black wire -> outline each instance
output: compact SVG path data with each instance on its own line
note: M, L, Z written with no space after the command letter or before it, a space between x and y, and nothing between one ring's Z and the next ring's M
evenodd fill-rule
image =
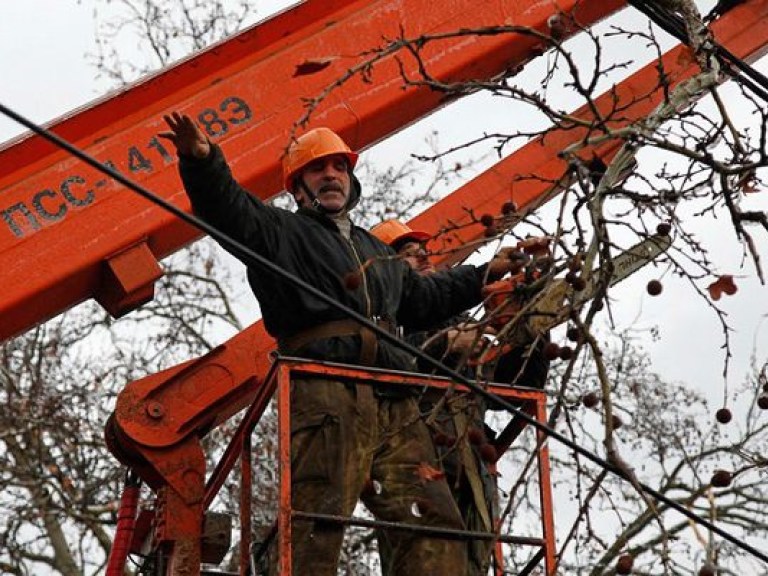
M342 304L324 292L298 278L206 222L186 212L126 177L109 166L105 165L54 133L38 125L0 103L0 112L20 123L42 137L67 151L87 164L108 175L148 200L165 209L184 221L207 233L224 247L238 252L247 266L260 267L298 287L341 312L395 346L401 348L482 397L522 419L528 424L599 466L638 487L649 495L740 548L768 564L768 555L732 535L708 520L698 516L687 508L642 482L631 479L625 471L577 444L554 429L540 422L506 400L491 393L475 382L443 364L428 354L385 330L366 317Z
M749 64L732 53L713 39L711 39L712 54L719 59L733 79L751 90L768 103L768 78ZM685 45L690 45L690 40L683 19L677 14L655 1L647 2L643 0L628 0L628 4L642 12L657 25ZM747 76L740 75L739 72Z
M752 66L736 56L719 44L715 44L715 51L720 57L747 74L748 78L734 74L734 80L745 85L765 101L768 102L768 78ZM732 74L734 72L729 70Z

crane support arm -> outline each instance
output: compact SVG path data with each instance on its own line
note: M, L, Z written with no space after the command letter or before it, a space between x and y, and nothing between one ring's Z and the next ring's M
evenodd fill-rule
M220 141L240 182L266 199L281 191L279 163L295 123L305 111L305 99L315 97L369 57L362 53L402 36L415 37L507 23L548 33L548 18L559 10L570 14L585 27L625 5L622 0L538 2L523 0L310 0L49 127L56 133L187 211L190 205L180 188L174 156L156 136L163 129L162 115L176 109L194 116L214 141ZM112 182L95 170L53 148L39 136L26 136L0 150L0 165L7 167L0 178L0 342L93 296L116 317L126 313L153 297L153 282L162 274L157 262L199 236L196 230ZM359 74L330 92L313 113L312 122L336 129L355 148L365 148L444 104L443 96L423 86L402 90L401 62L406 74L416 74L418 62L390 54L371 69L373 84ZM420 58L434 76L446 81L489 78L516 68L542 51L540 38L517 33L484 36L460 35L425 47Z

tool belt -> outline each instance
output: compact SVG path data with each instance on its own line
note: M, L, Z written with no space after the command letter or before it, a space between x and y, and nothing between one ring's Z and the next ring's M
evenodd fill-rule
M378 348L378 336L374 331L354 320L348 319L332 321L304 330L293 335L280 339L280 349L289 354L298 352L307 345L315 341L337 337L354 336L359 336L361 341L359 364L370 366L374 364L377 356ZM370 320L382 328L393 334L396 332L396 326L392 321L377 317Z

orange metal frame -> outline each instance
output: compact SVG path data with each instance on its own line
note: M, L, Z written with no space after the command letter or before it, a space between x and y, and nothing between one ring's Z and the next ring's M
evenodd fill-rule
M277 365L275 377L277 381L280 479L280 494L278 514L278 559L279 573L290 576L292 552L291 526L301 511L293 510L291 497L290 410L290 384L292 379L303 376L347 380L370 385L383 384L394 386L415 386L420 388L429 387L444 391L456 385L450 380L411 373L391 372L304 361L300 359L283 359ZM528 538L517 538L516 545L538 546L542 550L545 563L545 573L549 576L555 576L555 538L548 447L544 434L536 430L539 447L536 454L539 477L542 532L539 540ZM522 403L521 408L542 423L546 424L546 393L541 390L494 385L488 385L488 391L502 398ZM513 418L506 428L515 432L509 439L510 445L526 424L519 418ZM460 385L455 387L458 393L468 393L467 389ZM292 380L300 385L300 379ZM502 436L509 436L502 431Z
M226 419L266 391L258 375L267 373L274 344L259 322L204 357L133 383L119 396L114 419L110 426L116 444L115 453L127 464L138 467L139 472L156 490L164 492L173 504L164 507L161 536L185 548L200 537L200 526L191 519L200 518L205 498L203 484L205 469L198 435ZM467 211L497 213L502 203L512 198L524 208L531 209L561 189L539 181L515 182L515 175L534 173L552 181L561 181L566 168L555 153L584 135L575 131L566 133L555 131L521 149L412 221L413 225L436 233L445 222L467 222ZM735 54L748 60L756 57L768 42L768 0L751 0L729 12L713 25L718 39ZM604 106L609 98L617 97L620 104L632 102L625 115L627 120L647 113L662 99L661 90L655 90L658 72L654 63L641 70L617 87L612 95L601 97L599 105ZM673 85L695 72L688 49L677 47L664 56L665 71ZM447 249L481 235L481 226L473 226L456 231L444 241ZM441 253L437 260L444 266L460 257L455 253ZM607 158L616 150L608 145L593 151ZM575 112L581 117L591 117L588 108ZM247 142L238 140L238 146L248 146Z
M251 481L250 434L276 389L278 402L278 457L280 476L277 530L278 561L279 574L291 575L291 525L303 511L294 510L291 504L290 403L290 381L299 382L301 377L319 377L353 381L370 385L379 384L446 390L454 385L450 380L412 373L392 372L282 357L274 363L264 383L261 394L245 413L231 443L207 483L204 510L208 507L233 467L238 456L241 460L241 540L240 545L241 575L249 564L250 534L250 493ZM536 457L540 490L541 522L541 534L540 538L520 537L508 537L515 545L538 547L540 551L536 557L544 558L545 573L550 576L555 574L555 555L554 520L548 451L545 434L536 431L538 446ZM520 409L543 424L547 422L545 391L490 384L487 391L520 405ZM520 416L513 416L499 436L505 440L498 445L499 459L528 424ZM185 562L176 566L180 569L194 570L195 566L185 554ZM501 557L497 554L498 575L503 573ZM463 386L457 386L457 393L468 392ZM365 521L363 525L377 525L377 522ZM356 523L352 517L348 523Z

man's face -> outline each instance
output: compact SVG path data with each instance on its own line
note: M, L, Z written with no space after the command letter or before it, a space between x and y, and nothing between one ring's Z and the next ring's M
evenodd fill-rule
M338 154L317 159L309 163L303 170L300 176L305 184L326 211L333 213L339 212L346 206L350 193L351 185L348 162L344 155ZM300 206L308 205L312 202L307 196L305 190L299 186L294 192L294 197Z
M435 269L428 259L426 250L424 244L416 241L408 241L399 249L398 254L402 256L404 261L415 271L422 275L426 275L434 273Z

